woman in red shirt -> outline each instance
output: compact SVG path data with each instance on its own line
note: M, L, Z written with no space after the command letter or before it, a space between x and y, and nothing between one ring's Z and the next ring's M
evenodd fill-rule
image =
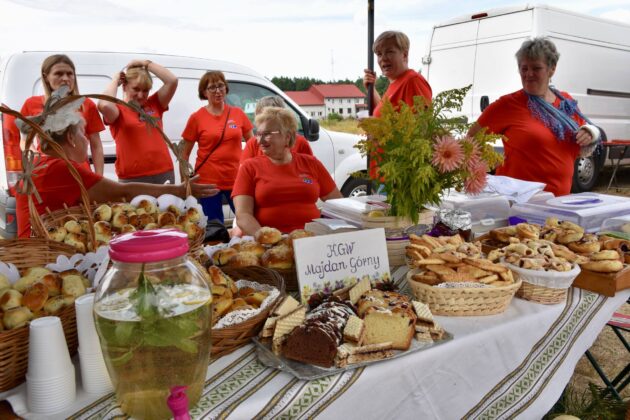
M291 149L295 142L297 123L292 113L284 108L269 107L256 117L257 137L264 156L257 156L247 160L240 166L232 194L236 209L236 222L244 234L252 235L262 226L274 227L285 233L304 228L305 223L321 216L316 204L318 199L325 200L342 197L333 180L323 165L313 156L291 152Z
M216 184L221 191L220 195L200 200L205 214L210 220L217 219L224 221L222 206L224 196L234 212L234 205L230 197L240 162L242 147L242 141L251 137L253 126L245 114L240 108L228 105L225 101L229 88L228 84L223 73L219 71L209 71L199 80L198 93L200 99L209 101L207 105L201 108L191 115L181 136L185 140L183 152L184 159L188 159L195 143L199 143L194 172L200 174L200 182Z
M600 133L597 127L589 123L588 118L583 115L577 106L577 102L566 92L561 92L550 86L550 81L556 69L559 54L554 44L546 38L534 38L523 43L516 56L523 89L501 97L485 109L477 121L468 132L468 136L473 136L483 127L488 128L490 132L503 135L504 151L505 159L503 165L497 168L495 173L519 179L546 183L546 190L558 196L570 194L575 160L579 156L588 156L593 152L600 138Z
M38 96L32 96L25 101L20 111L23 116L34 116L42 113L45 101L49 98L52 92L65 85L68 86L71 95L79 95L79 90L76 78L76 73L75 66L71 59L66 55L62 54L57 54L47 57L43 62L41 68L41 78L44 90L44 95ZM81 107L80 111L85 121L85 134L89 141L91 153L95 174L103 175L104 165L103 149L99 133L105 129L102 121L95 104L91 99L86 98ZM85 165L89 169L89 162L86 158ZM21 145L21 149L24 149L23 139Z
M91 172L80 163L86 160L88 142L84 134L84 118L74 110L61 115L61 111L47 117L43 128L63 149L66 155L78 173L88 193L90 202L101 203L127 201L140 194L148 194L156 197L163 194L171 194L185 197L186 193L184 184L176 185L170 184L160 185L134 182L128 183L118 183ZM36 163L37 167L33 172L33 181L42 201L33 200L39 214L44 214L47 208L52 211L63 208L64 205L71 206L78 205L81 200L79 184L71 175L66 162L44 141L41 148L44 154ZM28 196L18 193L17 202L18 237L27 237L31 235L28 204ZM192 183L193 196L204 198L219 193L214 185Z
M260 114L264 108L269 107L287 108L284 101L279 95L269 95L261 98L257 101L255 111L256 116ZM241 159L241 163L247 159L257 156L262 156L263 152L260 148L257 138L253 135L246 143L245 147L242 152ZM292 152L313 155L312 150L307 140L302 136L296 133L296 140L294 145L291 149Z
M140 114L130 108L109 101L99 100L98 109L103 115L105 123L110 126L110 131L116 143L116 158L115 169L120 182L143 182L161 184L167 181L174 183L173 163L167 146L158 130L151 128ZM149 116L157 119L159 127L163 128L162 117L175 93L179 81L174 74L160 65L149 60L134 60L127 65L127 71L116 73L103 94L115 97L119 86L123 85L123 100L129 103L134 103ZM164 83L157 92L149 96L153 82L151 72Z

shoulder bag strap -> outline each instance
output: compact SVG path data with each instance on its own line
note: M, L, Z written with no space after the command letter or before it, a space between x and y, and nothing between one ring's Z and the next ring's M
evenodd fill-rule
M220 139L215 146L211 149L203 160L199 165L197 165L192 175L197 174L197 173L200 168L204 165L210 156L220 145L221 144L225 134L225 132L231 109L228 105L228 111Z

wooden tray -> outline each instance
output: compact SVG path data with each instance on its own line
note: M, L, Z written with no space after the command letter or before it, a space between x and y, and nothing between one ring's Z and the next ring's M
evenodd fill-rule
M630 288L630 265L627 265L622 271L615 273L600 273L587 270L582 270L573 283L572 286L604 295L610 297L614 297L616 292L622 290Z

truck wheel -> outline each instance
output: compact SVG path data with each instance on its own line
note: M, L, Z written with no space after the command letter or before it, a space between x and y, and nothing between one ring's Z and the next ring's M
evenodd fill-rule
M578 158L575 162L573 180L571 192L573 193L586 192L591 190L595 185L602 167L602 163L600 163L598 157L590 156L585 158Z
M341 190L342 195L345 197L366 196L367 192L368 179L362 178L349 178L343 186Z

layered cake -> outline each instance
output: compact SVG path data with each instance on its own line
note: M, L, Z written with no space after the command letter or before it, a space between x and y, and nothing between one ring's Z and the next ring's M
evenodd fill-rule
M417 318L409 298L396 292L376 290L370 290L362 295L357 302L358 314L364 321L365 328L363 344L367 345L388 342L392 342L392 349L406 350L410 347L415 331L415 326Z
M284 357L302 362L329 368L334 365L335 357L343 338L343 331L349 317L354 315L354 311L344 303L329 301L320 305L307 314L303 324L293 329L288 335L282 345L282 353Z

